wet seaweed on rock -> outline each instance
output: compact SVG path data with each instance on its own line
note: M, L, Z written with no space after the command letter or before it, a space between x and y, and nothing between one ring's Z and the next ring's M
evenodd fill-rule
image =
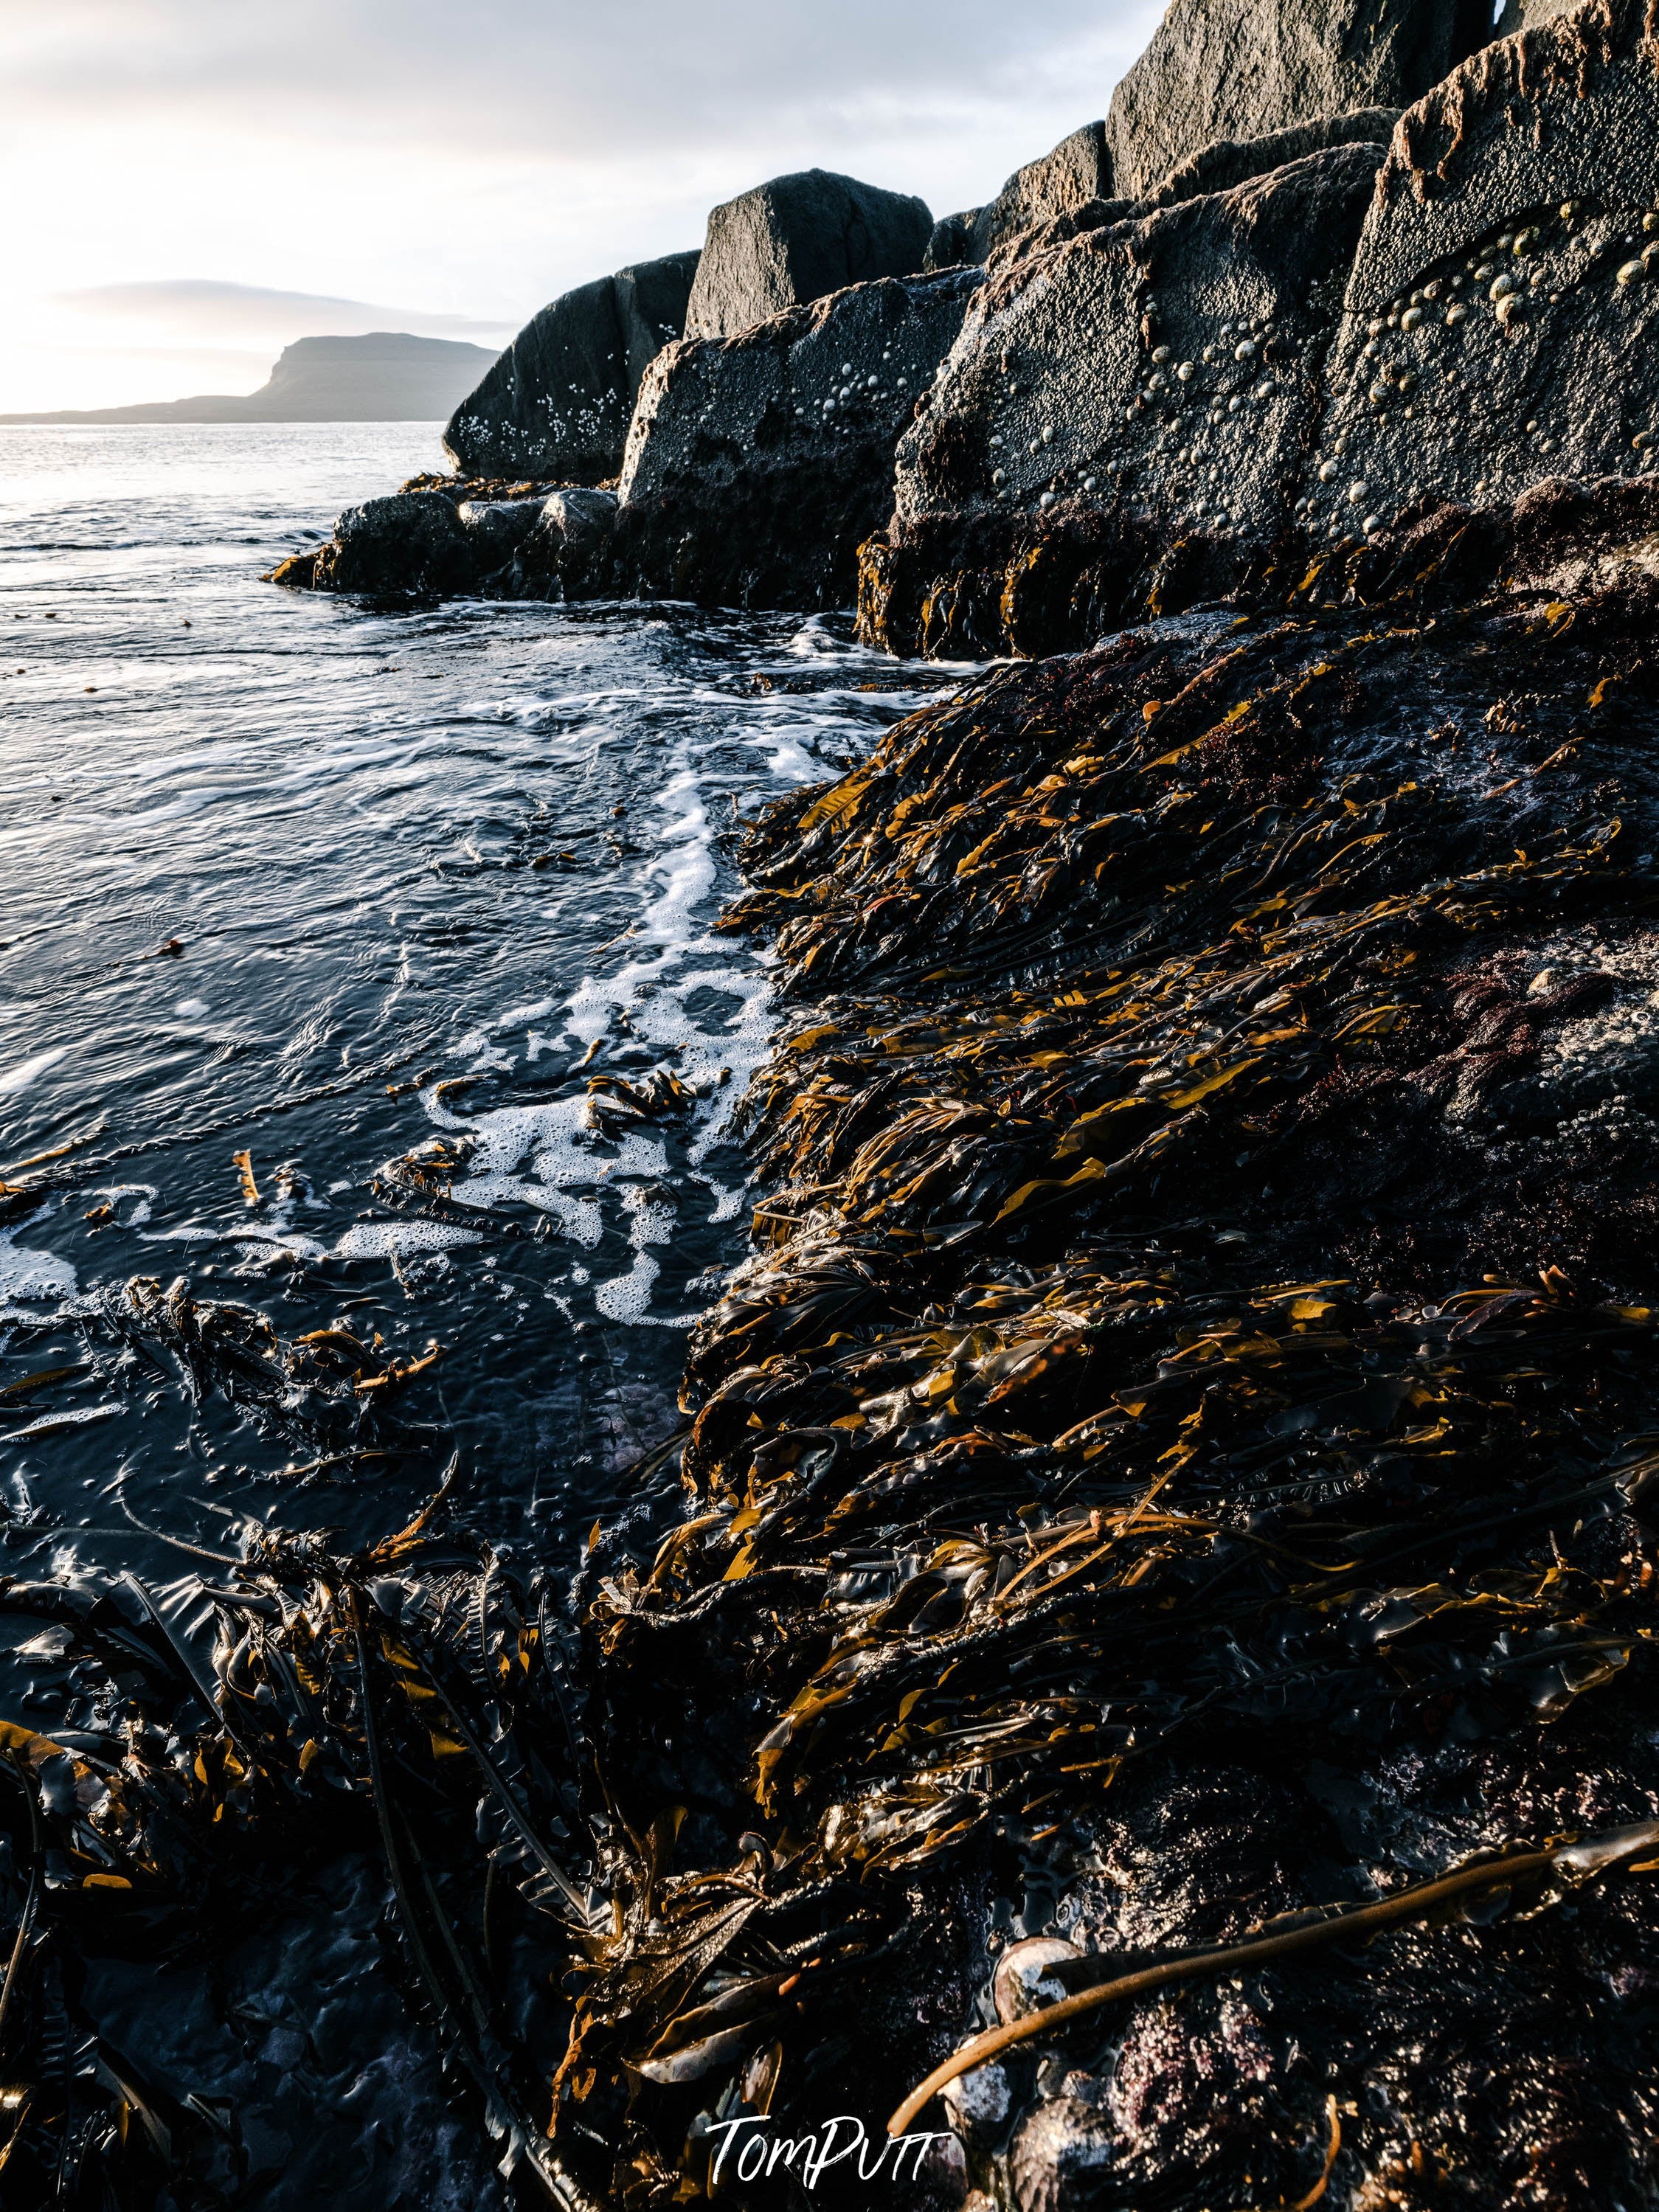
M683 2186L696 2117L767 2111L785 2136L810 2124L831 2047L842 2109L871 2079L917 2081L959 2036L998 1944L1036 1935L1104 1958L1208 1942L1523 1841L1653 1818L1659 1785L1641 1718L1650 1656L1653 1200L1650 708L1634 686L1652 620L1585 599L1164 626L1076 658L1004 672L902 724L853 775L774 809L749 840L750 894L729 921L773 932L804 1016L750 1095L763 1181L755 1255L694 1336L687 1367L686 1522L590 1599L587 1632L613 1789L684 1802L678 1895L754 1869L772 1910L835 1894L931 1954L931 1988L901 1949L859 1977L870 2040L892 2039L854 2052L831 1994L781 2022L772 1994L701 2060L678 2106L637 2026L584 2039L635 2079L629 2167L647 2195ZM1649 2191L1643 1988L1659 1933L1640 1875L1557 1917L1390 1936L1227 1991L1145 2000L1101 2042L1065 2036L950 2112L980 2181L1021 2206L1291 2202L1319 2181L1331 2096L1346 2115L1323 2179L1329 2202L1593 2204Z
M1014 2206L1601 2207L1653 2201L1654 1863L1601 1839L1659 1817L1651 1704L1659 1565L1659 1389L1654 1357L1659 1037L1651 599L1580 592L1199 616L984 679L907 719L850 775L786 801L750 829L734 927L769 932L795 1020L750 1092L756 1249L690 1339L672 1493L641 1474L636 1507L594 1536L573 1591L445 1534L444 1496L377 1547L249 1531L205 1580L7 1587L108 1676L122 1737L83 1747L15 1730L25 1786L0 1797L20 1956L18 1996L43 2019L77 1946L204 1940L345 1832L381 1853L411 2002L434 2019L524 2193L568 2204L793 2202L804 2184L790 2156L714 2175L725 2121L787 2145L852 2112L869 2128L994 2021L1036 2020L946 2090L949 2136L895 2201L959 2203L970 2184ZM231 1308L172 1317L158 1289L133 1308L139 1338L250 1391L286 1360ZM1434 1912L1179 1976L1161 1969L1451 1879ZM70 2129L37 2060L24 2154L44 2173ZM1487 1877L1509 1853L1568 1854L1591 1879L1523 1891ZM633 1121L683 1103L653 1078L597 1085L592 1110ZM443 1203L453 1158L434 1149L386 1171L410 1204ZM324 1331L304 1356L356 1404L368 1364ZM210 1608L218 1638L200 1680L168 1607ZM1156 1969L1158 1979L1048 2021L1045 2007ZM868 2195L840 2165L819 2194ZM55 1881L28 1903L40 1847Z

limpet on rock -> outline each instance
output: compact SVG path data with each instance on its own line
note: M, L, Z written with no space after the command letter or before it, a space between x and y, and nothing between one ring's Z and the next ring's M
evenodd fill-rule
M1322 483L1330 483L1340 474L1337 464L1331 460L1327 460L1321 465L1318 471L1319 480Z
M1024 2017L1067 1994L1064 1984L1052 1977L1048 1970L1063 1961L1080 1959L1084 1955L1078 1947L1060 1937L1027 1937L1007 1947L1000 1956L993 1978L992 1998L999 2021L1006 2025Z
M1347 497L1350 503L1356 505L1365 500L1369 491L1369 485L1362 481L1357 481L1351 483L1348 489Z
M1447 310L1446 321L1448 326L1454 327L1467 320L1469 310L1462 302L1454 302Z
M1170 359L1170 348L1167 345L1159 345L1152 351L1152 359L1155 364L1163 365Z
M1176 373L1179 380L1184 383L1189 381L1195 373L1194 364L1189 361L1180 364Z

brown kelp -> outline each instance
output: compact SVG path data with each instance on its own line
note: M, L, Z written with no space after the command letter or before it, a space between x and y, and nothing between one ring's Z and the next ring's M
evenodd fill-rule
M885 2112L966 2031L997 1956L1035 1938L1055 1995L1303 1911L1383 1898L1488 1853L1654 1818L1659 1778L1643 1717L1652 1616L1654 1042L1652 602L1626 590L1425 607L1421 598L1156 625L1082 655L1001 672L901 726L863 769L777 809L750 834L738 926L771 930L805 1017L756 1085L757 1254L695 1336L687 1368L689 1519L590 1596L587 1635L611 1784L637 1828L672 1802L684 1900L723 1879L866 1929L853 1997L704 1967L641 2019L641 1946L589 2004L573 2102L629 2091L634 2186L700 2186L709 2117L767 2112L785 2141L832 2108ZM966 2081L948 2111L979 2182L1020 2205L1312 2202L1598 2204L1650 2193L1647 2000L1659 1926L1642 1875L1613 1880L1565 1908L1489 1883L1450 1926L1413 1927L1062 2025Z
M370 1551L255 1531L174 1587L10 1585L112 1681L111 1737L69 1746L18 1732L6 1820L17 1996L47 2021L54 1958L212 1931L289 1860L355 1832L382 1855L410 1997L438 2026L526 2200L639 2204L798 2201L831 2117L859 2115L873 2161L888 2115L980 2030L1007 2026L911 2124L951 2130L912 2175L839 2156L810 2194L945 2204L976 2187L1011 2207L1603 2207L1653 2203L1659 1760L1649 1714L1659 1557L1659 1374L1654 1361L1659 1036L1653 589L1638 574L1455 601L1448 535L1367 604L1319 579L1270 618L1206 611L984 678L901 723L866 763L751 825L735 927L769 933L796 1017L750 1094L756 1249L690 1341L674 1494L641 1468L635 1510L593 1536L574 1589L447 1534L447 1497ZM70 2107L0 2001L0 2055L23 2095L19 2170L148 2141L138 2081ZM131 1324L167 1357L218 1357L234 1389L289 1355L145 1291ZM323 1397L374 1406L374 1365L343 1333L307 1350ZM387 1176L409 1204L448 1204L449 1142ZM621 1121L679 1110L678 1096L609 1083L590 1110ZM170 1632L170 1607L210 1607L219 1626L210 1674ZM179 2122L212 2196L234 2118Z

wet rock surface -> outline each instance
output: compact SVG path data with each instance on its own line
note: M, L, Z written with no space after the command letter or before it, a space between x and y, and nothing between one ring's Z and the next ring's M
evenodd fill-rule
M1120 82L1111 104L1105 132L1119 192L1138 196L1176 166L1218 140L1258 136L1364 108L1403 108L1420 98L1468 56L1512 26L1507 13L1496 22L1490 0L1376 0L1363 8L1328 9L1298 0L1175 0L1143 55Z
M1326 536L1388 524L1429 493L1464 501L1513 497L1545 479L1601 477L1651 471L1659 452L1659 100L1645 11L1637 0L1582 9L1485 51L1402 119L1360 245L1329 372L1330 398L1304 491L1310 528Z
M456 411L445 431L445 448L465 476L525 475L590 482L617 474L635 398L646 366L664 344L681 336L699 255L689 252L641 264L565 293L541 311L518 336Z
M726 341L685 342L655 363L641 395L621 484L622 507L604 563L574 586L590 593L632 590L744 605L846 605L854 591L859 545L879 526L890 503L894 448L962 319L978 280L968 270L858 285Z
M1128 576L1137 577L1141 605L1176 586L1190 599L1227 592L1289 522L1301 465L1323 410L1323 362L1382 149L1360 143L1316 154L1242 185L1083 234L1005 270L975 301L926 407L899 446L894 524L866 553L862 610L867 633L902 650L1043 649L1074 641L1029 620L1021 607L1042 591L1041 556L1026 556L1033 526L1072 532L1093 547L1103 575L1101 608L1070 611L1097 634L1116 618Z
M934 224L924 202L825 170L813 169L775 179L714 210L686 315L685 335L695 338L731 337L771 317L852 285L921 270Z

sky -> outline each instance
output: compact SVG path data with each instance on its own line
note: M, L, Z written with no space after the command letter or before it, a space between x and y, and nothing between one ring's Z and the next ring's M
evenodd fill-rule
M776 173L818 165L924 197L937 216L983 203L1013 169L1105 111L1115 83L1152 35L1161 0L0 0L0 191L9 215L0 356L0 412L115 404L258 387L283 344L302 335L392 329L498 346L557 292L630 262L701 244L708 208Z

